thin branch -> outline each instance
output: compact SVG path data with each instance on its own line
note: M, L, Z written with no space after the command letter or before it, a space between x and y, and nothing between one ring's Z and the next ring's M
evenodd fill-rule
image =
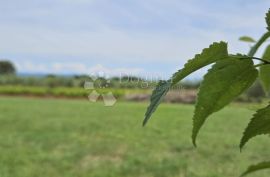
M263 59L258 57L248 56L243 56L245 57L234 55L229 55L235 58L242 59L252 59L260 61L266 64L270 64L270 59Z
M250 57L254 56L258 49L270 36L270 32L266 32L257 42L250 50L248 54L248 56L252 56Z
M250 59L254 59L262 62L266 64L270 64L270 60L266 59L264 59L256 57L249 57Z
M253 66L256 67L260 67L266 65L268 65L268 63L261 63Z

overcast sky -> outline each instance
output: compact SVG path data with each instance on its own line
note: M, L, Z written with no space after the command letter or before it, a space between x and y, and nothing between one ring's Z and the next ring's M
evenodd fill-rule
M238 41L240 35L249 35L257 39L262 33L266 31L264 19L265 13L270 6L270 0L228 0L224 1L210 0L84 0L0 0L0 58L5 58L14 62L19 72L30 73L76 74L85 73L91 73L102 70L111 74L125 73L138 74L155 74L168 76L176 70L182 67L186 60L192 57L213 42L223 40L229 43L230 53L247 52L249 45ZM200 71L194 76L198 77L202 75Z

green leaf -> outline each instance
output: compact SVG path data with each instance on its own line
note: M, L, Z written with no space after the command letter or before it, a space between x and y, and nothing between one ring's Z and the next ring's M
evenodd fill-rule
M165 95L166 95L169 90L170 86L174 85L193 72L205 66L215 62L219 60L224 59L228 57L227 45L228 44L222 41L218 43L214 43L207 48L203 50L201 54L197 54L193 59L188 60L188 61L184 66L184 68L180 70L173 75L171 80L165 81L161 81L153 92L150 100L150 104L147 109L143 123L143 125L145 125L155 111Z
M246 176L246 175L260 170L269 169L270 167L270 162L261 162L261 163L254 165L250 166L247 170L247 171L244 172L241 176L241 177Z
M270 32L270 8L266 14L265 21L266 19L267 28Z
M260 79L262 83L265 93L268 95L270 91L270 65L264 65L260 67L259 73ZM262 58L265 60L270 61L270 44L266 49Z
M169 90L171 85L171 81L170 80L168 81L160 81L153 92L151 97L150 100L150 104L145 114L145 118L143 122L143 126L145 126L147 122L150 118L151 116L155 111L162 100Z
M240 41L253 43L256 42L254 39L248 36L243 36L239 38Z
M229 58L226 60L218 61L208 72L205 76L201 84L198 95L197 102L195 108L195 112L193 118L193 127L192 138L194 146L196 146L196 138L200 129L206 120L209 115L220 110L238 96L244 91L251 86L256 79L258 74L258 72L253 65L253 61L249 59L243 59Z
M209 46L209 48L205 48L202 52L201 54L197 54L193 59L188 60L188 61L184 66L184 68L180 70L173 75L172 80L173 85L177 83L190 74L196 71L201 68L217 61L220 60L224 59L228 57L227 45L228 44L222 41L218 43L216 43L216 42Z
M270 105L268 105L268 106L264 108L257 111L253 116L253 117L245 130L243 134L243 136L240 143L240 149L242 149L247 142L252 138L258 135L269 134L270 134Z
M255 46L252 46L248 54L248 56L253 57L262 44L270 37L270 31L267 31L266 33L262 35L260 39L253 45Z

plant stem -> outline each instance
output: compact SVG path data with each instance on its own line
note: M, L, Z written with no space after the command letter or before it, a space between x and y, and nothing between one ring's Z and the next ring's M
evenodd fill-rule
M250 57L251 59L255 59L260 61L264 63L265 64L270 64L270 60L267 60L256 57Z
M250 50L248 54L248 56L249 56L253 57L257 51L260 46L270 37L270 32L266 32L258 41Z
M261 63L253 66L256 67L254 68L258 67L269 64L267 63Z
M270 60L266 59L258 58L259 57L255 57L251 56L253 57L249 56L242 56L244 57L235 55L229 55L232 57L240 59L253 59L258 60L264 63L265 64L270 64Z

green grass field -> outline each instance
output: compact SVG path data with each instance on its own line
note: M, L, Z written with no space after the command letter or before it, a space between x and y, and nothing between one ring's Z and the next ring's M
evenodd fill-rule
M0 177L238 177L248 165L269 159L270 140L265 135L251 141L241 154L238 150L238 145L242 132L253 112L242 106L231 106L212 116L210 121L204 126L199 136L197 149L193 148L190 138L191 131L193 106L163 104L146 127L140 127L147 104L143 103L127 103L119 102L113 107L104 107L102 103L90 103L86 100L61 100L0 97ZM269 170L250 175L256 177L269 177Z

